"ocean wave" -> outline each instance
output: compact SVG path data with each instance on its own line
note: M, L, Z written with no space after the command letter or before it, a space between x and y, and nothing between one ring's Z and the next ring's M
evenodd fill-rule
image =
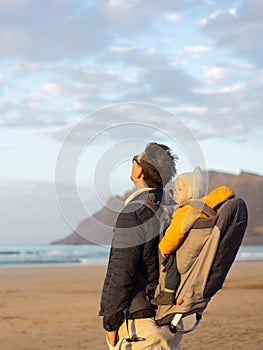
M70 264L74 265L76 264L97 265L106 264L109 252L109 248L105 247L93 246L55 246L57 247L51 245L47 246L23 247L8 248L0 247L0 267L28 265L30 266L35 265L57 265Z
M0 267L15 266L42 266L47 265L51 266L64 265L93 265L106 265L108 261L110 247L105 247L92 245L74 246L67 245L55 246L51 245L41 246L25 246L21 247L17 246L11 247L0 247ZM236 261L263 261L263 246L241 246L236 258Z

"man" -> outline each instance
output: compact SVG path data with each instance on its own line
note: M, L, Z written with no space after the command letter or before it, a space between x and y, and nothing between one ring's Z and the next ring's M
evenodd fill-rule
M175 160L167 146L155 143L149 143L144 152L133 158L133 164L131 178L136 187L136 191L126 201L124 210L119 214L115 228L107 271L102 292L100 314L103 318L103 326L106 331L106 338L109 349L136 349L151 349L160 350L169 349L180 350L181 335L172 335L167 326L159 327L154 320L154 310L149 301L158 283L159 273L158 250L160 222L152 210L143 204L145 200L153 202L157 209L164 199L164 187L176 173Z

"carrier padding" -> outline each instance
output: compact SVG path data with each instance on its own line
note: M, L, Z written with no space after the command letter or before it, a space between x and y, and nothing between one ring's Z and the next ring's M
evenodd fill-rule
M220 210L220 214L218 217L217 225L221 233L218 249L210 271L206 287L205 286L204 296L210 298L220 289L222 288L223 283L230 268L235 259L236 255L241 244L244 236L247 224L248 218L247 208L245 202L240 198L235 198L227 201Z
M209 300L203 295L210 269L216 253L220 236L220 232L216 225L212 228L196 229L192 229L182 245L176 252L177 264L178 270L181 276L180 284L176 294L176 300L177 304L173 305L159 305L156 314L156 320L160 325L169 323L175 313L189 314L204 310ZM159 284L156 293L157 294L164 289L166 273L165 271L161 271ZM167 322L167 316L169 315L169 322Z

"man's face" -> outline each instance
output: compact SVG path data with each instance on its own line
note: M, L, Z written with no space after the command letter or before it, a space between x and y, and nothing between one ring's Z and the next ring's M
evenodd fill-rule
M131 180L135 183L140 179L142 179L143 173L142 174L142 169L140 165L140 162L142 154L138 155L136 155L134 156L132 161L133 165L132 164Z

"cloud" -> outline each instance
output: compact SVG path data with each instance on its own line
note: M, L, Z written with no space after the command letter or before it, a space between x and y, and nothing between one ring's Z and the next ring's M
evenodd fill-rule
M72 96L76 95L80 96L81 94L86 93L89 91L90 87L88 84L83 83L72 80L70 81L62 81L62 76L60 81L49 81L43 84L42 89L44 92L50 95L59 96ZM97 87L93 84L93 88Z
M63 107L59 108L59 107L54 108L48 104L44 96L40 95L32 96L23 99L17 102L4 102L0 103L0 110L3 116L0 121L0 126L4 127L21 128L41 128L51 126L55 127L55 126L67 123L70 116L70 111L65 110Z
M213 67L204 71L205 79L196 79L179 68L169 65L169 59L157 52L139 51L133 52L131 57L124 52L123 62L127 62L126 69L131 71L130 75L122 71L109 71L107 66L103 67L85 64L76 67L68 64L60 65L56 71L57 77L57 83L61 90L54 90L61 95L55 95L51 85L46 87L52 88L48 93L33 93L27 98L6 107L9 111L2 125L7 126L43 128L41 133L60 141L64 138L70 127L75 124L77 120L97 110L98 106L107 106L107 104L129 101L145 102L160 105L181 115L186 122L190 121L189 127L194 126L198 135L210 137L217 134L222 136L228 117L233 125L246 117L243 108L250 115L258 116L260 93L260 76L255 68L251 67L241 70L239 66L230 65ZM88 137L104 127L130 120L127 111L120 114L112 113L98 113L82 137ZM207 118L214 132L205 132L202 126L195 125L200 118ZM145 120L154 125L167 127L163 120L155 117L149 119L144 116ZM119 139L123 137L122 131L116 130L107 137ZM154 74L152 74L152 67L146 64L145 55L151 55L154 66ZM228 136L233 136L245 130L229 128ZM207 76L214 79L212 86L206 84ZM250 126L248 133L255 127L256 123ZM130 59L136 66L130 68ZM244 76L239 83L240 71ZM63 76L72 78L63 81ZM246 78L246 85L241 81ZM141 117L134 120L141 121ZM217 122L219 118L223 123ZM226 71L232 73L226 75ZM250 77L246 76L249 71Z
M111 2L103 1L64 0L39 2L32 0L19 1L1 2L0 24L0 58L5 59L12 57L19 57L34 61L50 61L64 58L87 57L87 55L95 55L104 50L109 45L114 45L116 41L116 36L127 40L132 38L141 37L148 33L152 35L157 31L151 17L181 6L182 2L178 1L179 6L170 1L163 1L161 5L143 1L135 3L126 1Z
M104 18L97 18L101 16L98 8L90 7L86 8L83 1L77 0L56 1L48 0L44 3L28 0L23 2L23 6L20 7L19 1L13 2L13 8L5 4L3 8L1 6L0 23L0 37L1 41L0 56L2 58L17 56L31 60L36 61L54 60L62 57L72 57L81 56L97 52L97 50L103 49L110 39L110 35L108 31L104 32L103 26L98 25ZM96 40L90 34L96 26ZM83 33L88 34L83 37Z
M63 89L64 85L62 83L54 82L46 82L42 87L45 92L49 94L55 95L59 95L63 94Z
M48 0L45 5L29 0L20 1L2 2L3 10L0 15L0 37L4 33L13 36L18 35L18 42L8 40L9 49L2 53L2 58L15 57L17 62L12 73L3 71L4 80L0 83L2 95L0 105L2 126L17 127L32 127L56 139L61 139L68 128L81 118L103 106L130 101L135 101L157 105L172 111L180 111L185 120L198 123L199 118L215 117L209 122L215 125L219 136L224 127L215 119L223 116L224 123L228 115L233 124L248 115L258 116L262 75L257 69L257 56L246 62L239 60L240 55L234 58L222 51L222 48L231 48L228 29L238 33L243 23L249 30L253 28L252 22L253 6L261 7L257 1L246 2L239 8L229 8L228 2L224 1L222 6L216 6L220 10L214 11L215 5L205 2L165 1L161 2L97 1L85 2L80 0L54 1ZM190 40L179 41L177 37L172 35L183 28L187 34L187 21L193 26L200 17L195 8L205 13L213 9L212 15L206 17L201 31L209 37L209 41L204 41L197 28ZM105 118L100 114L101 119L93 120L91 131L104 125ZM163 46L159 47L169 33L170 41ZM182 20L173 23L178 14L186 21L184 25ZM124 112L121 117L123 121L130 119ZM244 40L240 37L234 45L238 46ZM183 60L184 55L188 58L178 65L179 59ZM259 27L258 15L254 26ZM12 90L7 86L7 82L12 83ZM112 115L113 121L120 119ZM256 123L249 128L256 128Z
M216 81L224 80L230 72L230 69L226 67L214 67L205 70L205 77L208 83L212 83Z
M119 77L119 83L123 88L122 100L127 101L142 101L142 99L148 102L157 104L165 100L170 101L172 97L173 103L181 103L187 100L191 101L193 88L202 84L192 76L184 71L183 67L174 66L173 57L168 56L159 50L149 47L147 48L134 48L127 50L116 52L110 50L107 55L102 59L102 63L114 64L118 65L120 63L125 66L120 70Z
M42 68L40 63L38 62L25 62L27 63L22 63L18 65L17 66L15 69L15 74L16 72L17 76L23 76L29 74L33 74L38 73L41 69Z
M130 52L133 50L129 47L116 47L113 46L109 48L110 51L120 53L126 52Z
M149 92L153 98L153 102L157 98L162 97L171 99L173 102L173 104L180 103L189 102L193 96L193 89L198 86L200 86L200 82L196 79L190 75L186 73L180 69L174 68L160 68L155 70L155 74L153 74L149 71L142 74L142 80L148 82L149 86Z
M1 97L0 100L0 108L3 103L7 103L6 102L3 97L3 92L10 87L10 82L6 79L5 75L0 73L0 90L2 93L2 100L3 100L1 104Z
M166 19L171 22L176 22L180 20L181 16L181 14L176 12L172 12L174 13L170 13L166 15Z
M197 55L211 51L211 48L206 46L196 45L198 46L187 46L183 48L183 50L185 53L194 54L192 55Z
M242 3L241 7L224 11L219 11L213 14L202 22L202 29L205 34L214 41L218 47L228 49L238 57L245 59L249 62L254 63L261 67L263 63L262 37L263 25L262 21L263 11L263 2L260 0L246 0Z
M245 89L245 86L242 84L235 84L233 85L224 87L219 90L219 93L224 94L233 94L241 92Z

